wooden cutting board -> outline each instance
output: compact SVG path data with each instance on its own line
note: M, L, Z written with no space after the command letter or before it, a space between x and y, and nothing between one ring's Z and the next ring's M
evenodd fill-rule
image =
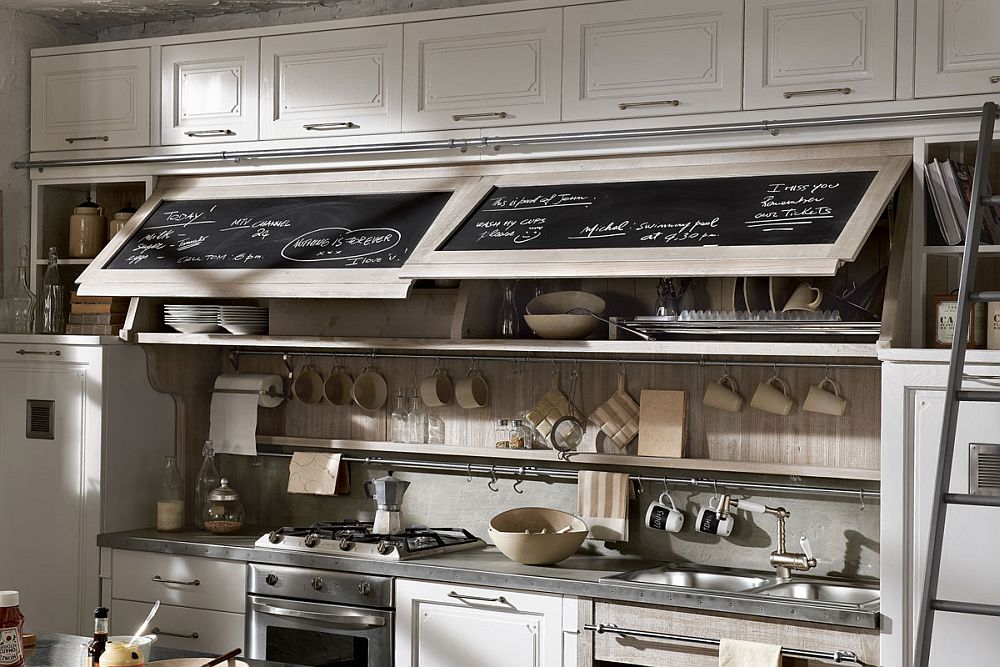
M642 390L640 396L640 407L638 453L641 456L680 458L684 456L687 432L687 392L682 390Z

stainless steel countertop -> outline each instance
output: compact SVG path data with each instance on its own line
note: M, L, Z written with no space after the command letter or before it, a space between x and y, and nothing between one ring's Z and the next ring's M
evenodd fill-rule
M879 628L879 611L757 595L734 595L650 585L601 582L602 577L656 565L653 561L630 557L579 554L553 566L528 566L511 561L494 547L402 562L374 561L348 557L253 548L254 543L265 529L234 536L218 536L203 532L161 533L150 529L98 535L98 546L112 548L280 565L288 565L470 585L476 585L589 598L721 611L835 625L868 628Z

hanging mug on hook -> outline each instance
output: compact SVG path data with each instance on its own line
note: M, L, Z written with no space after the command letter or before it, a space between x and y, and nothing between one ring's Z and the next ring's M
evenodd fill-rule
M651 503L646 512L644 525L648 528L677 534L683 527L685 518L683 512L678 510L670 493L664 490L660 495L658 500Z
M484 408L489 402L489 387L478 366L478 362L474 361L467 372L467 376L456 383L454 392L457 403L463 408L468 409Z
M373 366L374 355L366 363L364 368L352 386L352 398L359 407L369 412L373 412L381 408L385 403L388 397L388 387L385 379Z

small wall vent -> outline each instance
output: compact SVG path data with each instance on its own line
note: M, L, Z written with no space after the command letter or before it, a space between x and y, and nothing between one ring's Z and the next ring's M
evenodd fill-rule
M970 493L974 495L1000 496L1000 444L970 444Z
M54 420L55 412L53 400L28 399L26 403L26 438L31 439L41 439L54 440Z

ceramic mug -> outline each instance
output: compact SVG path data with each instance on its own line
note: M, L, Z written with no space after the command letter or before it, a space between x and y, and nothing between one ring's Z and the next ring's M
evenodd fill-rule
M739 412L745 400L740 393L736 381L727 373L716 381L711 383L707 386L703 399L703 405L733 413Z
M759 383L750 403L751 407L782 416L790 414L796 403L791 396L788 384L776 375Z
M731 534L734 526L734 515L728 512L723 515L718 509L720 500L719 496L714 496L709 502L708 506L702 507L698 514L696 527L699 532L727 537Z
M458 403L462 408L469 409L481 408L487 406L489 399L489 387L485 379L478 368L471 368L466 377L458 381L455 385L455 397Z
M324 397L330 404L343 407L350 404L353 399L352 392L354 381L347 368L340 366L335 366L331 371L324 384Z
M324 382L322 377L316 369L310 364L306 364L300 368L298 373L293 377L292 384L292 394L299 401L306 404L314 404L319 402L323 398L324 390Z
M803 282L798 285L782 309L783 312L796 311L803 311L814 312L819 309L823 299L823 295L822 291Z
M354 382L352 386L351 394L355 403L364 410L371 412L378 410L384 405L388 397L388 387L386 381L378 371L371 367L366 365L362 372Z
M454 394L454 385L444 369L437 367L430 376L421 381L419 389L421 398L427 407L438 407L446 405L452 401Z
M676 508L673 498L667 491L660 494L658 501L651 502L646 512L644 525L648 528L677 534L682 528L684 523L684 514ZM669 506L665 503L669 502Z
M847 402L841 395L840 388L832 378L826 377L819 383L810 387L803 403L803 410L811 412L836 416L841 416L846 412Z

